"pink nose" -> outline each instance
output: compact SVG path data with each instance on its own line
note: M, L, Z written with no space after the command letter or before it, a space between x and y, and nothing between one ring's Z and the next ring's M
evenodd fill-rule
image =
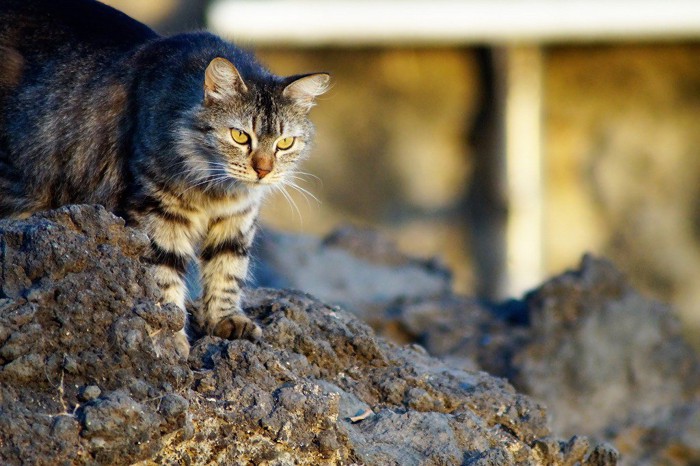
M251 161L251 165L254 170L257 174L259 180L264 178L266 176L273 170L274 164L274 157L268 154L261 152L254 152Z
M262 179L263 178L270 173L271 170L266 169L259 167L255 167L255 170L258 176L258 179Z

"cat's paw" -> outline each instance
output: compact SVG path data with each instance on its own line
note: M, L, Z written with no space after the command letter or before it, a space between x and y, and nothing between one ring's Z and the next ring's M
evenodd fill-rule
M187 335L184 329L174 335L174 338L173 338L175 349L178 355L187 360L190 352L190 346Z
M262 331L259 326L246 316L242 315L234 315L226 317L217 324L212 332L214 336L231 340L236 339L247 339L253 341L260 339L262 335Z

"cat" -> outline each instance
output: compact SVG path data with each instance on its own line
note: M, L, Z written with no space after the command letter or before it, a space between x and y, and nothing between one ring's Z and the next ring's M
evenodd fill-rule
M325 72L278 78L258 63L253 55L207 32L191 32L165 38L117 10L93 0L1 0L0 5L0 217L23 218L31 213L73 203L101 204L147 234L151 245L147 260L154 265L154 275L165 303L175 303L185 312L186 291L184 276L189 261L200 260L203 303L194 315L195 324L206 333L229 339L261 337L261 328L241 311L241 298L261 201L271 187L285 183L308 154L315 130L307 116L317 97L327 90L330 76ZM176 337L184 353L189 349L185 328Z

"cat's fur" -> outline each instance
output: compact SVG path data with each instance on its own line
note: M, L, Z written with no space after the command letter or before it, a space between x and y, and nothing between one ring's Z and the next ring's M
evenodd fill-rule
M268 72L249 54L211 34L198 32L162 38L144 25L111 8L92 0L1 0L0 5L0 217L22 217L37 211L72 203L98 203L126 218L128 223L145 231L151 240L150 261L155 264L155 276L166 301L185 307L184 271L188 261L199 258L202 275L203 305L195 320L204 331L226 338L258 338L261 329L240 310L241 288L248 270L249 252L261 199L270 186L292 175L298 161L307 155L314 129L306 117L315 97L325 91L329 75L321 73L282 79ZM246 132L248 143L235 143L232 133L236 129ZM290 140L284 137L294 137L292 148L283 151Z

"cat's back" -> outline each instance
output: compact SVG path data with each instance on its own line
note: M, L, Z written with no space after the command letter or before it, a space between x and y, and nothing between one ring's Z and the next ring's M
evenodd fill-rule
M88 53L92 51L105 53L111 51L117 52L130 50L145 42L159 37L150 28L120 12L95 0L1 0L0 5L0 47L15 49L27 60L35 56L39 57L61 52Z
M99 203L109 207L115 204L124 184L124 164L120 158L128 151L130 123L127 117L130 103L129 85L138 73L125 64L145 44L158 41L159 36L148 27L112 8L94 0L0 0L0 215L16 214L18 210L32 211L73 202Z

